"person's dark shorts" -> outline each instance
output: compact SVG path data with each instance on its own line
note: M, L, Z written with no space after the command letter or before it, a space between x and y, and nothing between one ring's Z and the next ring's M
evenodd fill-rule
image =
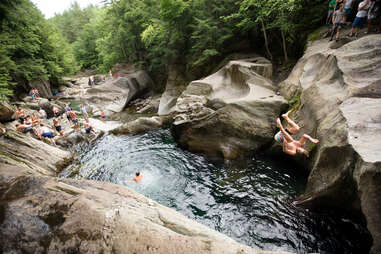
M76 119L72 119L73 123L78 124L78 118L74 118Z
M62 128L61 126L57 126L55 127L58 132L59 132L63 129Z
M351 14L352 9L350 8L344 8L345 15L348 16Z
M33 128L32 126L29 126L23 129L25 130L21 131L25 134L29 132L32 134L34 133Z
M341 23L334 23L332 28L333 30L340 29L341 29L343 24Z
M366 17L356 17L352 25L352 27L358 27L363 26L366 22Z
M46 132L42 134L42 137L49 138L54 138L54 137L52 132Z
M21 122L23 124L26 118L25 116L23 116L19 117L20 124Z
M71 121L72 117L69 115L67 115L68 122L69 121Z
M86 133L89 134L90 134L90 133L92 129L93 128L89 127L85 129Z

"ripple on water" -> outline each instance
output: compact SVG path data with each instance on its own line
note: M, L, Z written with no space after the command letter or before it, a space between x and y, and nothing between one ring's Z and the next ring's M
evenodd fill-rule
M112 182L127 186L164 205L175 209L186 216L212 228L248 245L269 250L281 250L302 253L312 252L327 253L367 253L370 245L370 237L363 224L354 222L341 215L323 214L315 214L293 206L288 202L303 191L306 179L292 166L286 166L282 163L263 158L253 158L244 166L219 164L210 162L206 158L179 149L174 142L168 130L160 130L136 136L105 136L89 151L83 153L79 158L79 162L69 167L62 173L62 177L69 177L74 171L79 173L73 177ZM140 171L144 176L139 185L131 180L136 171Z

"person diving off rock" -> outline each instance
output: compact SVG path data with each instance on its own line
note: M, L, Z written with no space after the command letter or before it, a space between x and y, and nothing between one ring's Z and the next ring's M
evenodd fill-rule
M274 137L274 138L277 142L281 143L283 148L283 152L290 155L294 156L297 154L303 154L308 157L309 156L309 152L303 148L306 142L306 140L308 140L315 144L319 142L319 140L315 139L310 136L306 134L302 134L304 135L298 140L294 140L291 135L297 133L300 129L300 127L288 117L290 111L285 114L281 115L287 122L290 127L287 132L285 128L282 126L280 118L277 118L277 126L280 130Z

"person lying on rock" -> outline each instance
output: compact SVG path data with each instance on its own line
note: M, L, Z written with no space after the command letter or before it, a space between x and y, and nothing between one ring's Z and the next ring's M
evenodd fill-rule
M23 124L25 119L26 119L26 115L24 110L19 106L18 105L16 112L15 111L16 118L18 118L21 124Z
M64 136L64 134L62 130L62 125L61 127L60 122L58 118L54 117L53 120L53 124L57 132L59 132L60 136Z
M309 155L308 151L303 148L307 139L311 141L313 143L318 143L319 141L318 139L314 139L308 135L307 134L303 134L303 136L299 139L301 140L294 140L290 134L285 130L281 123L281 122L280 118L277 118L277 127L280 129L281 133L279 134L277 133L274 138L278 142L282 143L283 150L285 153L293 156L297 154L303 154L308 157Z
M143 176L140 172L136 172L136 176L133 178L131 179L137 183L143 178Z
M43 137L45 139L49 139L49 140L54 146L56 145L54 139L53 131L52 131L46 126L43 125L45 124L40 124L40 137Z
M31 126L32 125L20 124L16 124L16 130L25 134L29 133L34 134L40 139L41 139L40 135L38 134L37 129Z

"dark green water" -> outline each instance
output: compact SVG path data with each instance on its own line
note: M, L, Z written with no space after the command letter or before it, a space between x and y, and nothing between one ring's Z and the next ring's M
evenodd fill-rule
M253 158L243 165L225 165L221 163L213 163L205 158L182 150L176 146L168 130L160 130L136 136L105 136L89 151L83 152L78 161L63 172L61 176L112 182L127 186L164 205L173 208L186 216L227 235L242 243L258 248L269 250L281 250L299 253L367 253L370 245L370 237L364 226L349 219L343 215L324 213L316 214L292 205L292 199L302 193L306 180L299 170L291 165L266 158ZM138 170L143 173L143 180L137 184L130 180Z

